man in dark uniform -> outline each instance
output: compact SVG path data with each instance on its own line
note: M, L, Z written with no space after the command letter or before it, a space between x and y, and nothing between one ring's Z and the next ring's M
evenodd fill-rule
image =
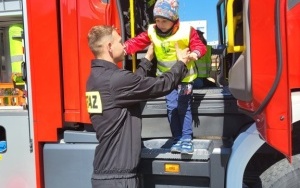
M186 75L187 71L186 67L188 50L177 50L178 61L171 69L171 70L156 78L145 76L150 72L152 65L151 61L153 57L153 45L150 45L145 57L141 61L135 73L125 70L119 69L116 64L124 59L124 49L121 37L112 26L95 26L89 31L88 38L89 46L95 57L91 62L91 72L87 82L86 95L87 103L91 121L95 130L99 144L96 148L93 165L94 169L92 177L92 184L93 188L128 188L140 187L136 172L140 158L141 146L141 110L139 102L152 98L164 96L174 89Z

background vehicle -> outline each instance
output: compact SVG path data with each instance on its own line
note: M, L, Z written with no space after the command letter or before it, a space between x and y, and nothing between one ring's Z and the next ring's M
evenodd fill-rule
M142 135L144 143L140 172L143 187L225 187L229 188L242 187L299 187L300 167L299 143L300 139L300 78L300 55L298 51L300 24L300 1L275 0L256 1L252 0L220 0L216 6L219 26L219 47L213 51L221 59L217 78L218 88L205 88L195 91L193 107L194 118L194 142L197 149L193 155L177 155L169 153L171 135L166 117L165 103L163 98L155 99L143 103L143 128ZM81 188L90 186L94 149L97 144L86 110L85 97L85 85L92 56L86 43L86 36L92 25L105 24L115 25L125 39L141 31L151 20L151 4L147 7L145 1L103 0L57 0L53 1L23 0L23 12L25 59L26 64L22 74L27 83L24 91L28 90L27 109L20 108L12 109L3 107L0 111L0 141L6 142L6 148L0 152L0 179L1 187L12 187ZM139 61L140 53L120 63L120 67L133 69Z

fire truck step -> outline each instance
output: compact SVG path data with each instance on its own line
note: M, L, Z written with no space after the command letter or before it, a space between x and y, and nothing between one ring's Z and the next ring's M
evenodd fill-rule
M142 158L155 159L164 159L185 160L198 160L205 161L209 160L209 157L212 152L214 145L212 141L210 140L205 140L195 139L193 140L194 148L194 153L192 154L174 154L170 152L170 149L172 145L172 139L154 139L150 140L147 140L143 142L144 146L144 148L142 148L141 156Z

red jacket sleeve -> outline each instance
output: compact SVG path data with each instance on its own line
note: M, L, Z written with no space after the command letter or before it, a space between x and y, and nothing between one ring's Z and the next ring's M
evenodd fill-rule
M202 57L203 56L204 56L207 50L205 45L204 45L200 39L198 34L196 30L192 27L191 29L190 42L190 51L193 52L197 53L198 54L198 58Z
M150 38L149 37L147 31L145 31L135 37L130 39L126 41L125 40L124 46L125 44L125 50L128 55L130 55L144 49L151 44Z

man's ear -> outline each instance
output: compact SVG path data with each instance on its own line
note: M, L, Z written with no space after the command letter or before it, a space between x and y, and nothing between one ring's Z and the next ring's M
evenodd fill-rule
M112 43L110 41L108 44L108 51L111 52L112 52Z

